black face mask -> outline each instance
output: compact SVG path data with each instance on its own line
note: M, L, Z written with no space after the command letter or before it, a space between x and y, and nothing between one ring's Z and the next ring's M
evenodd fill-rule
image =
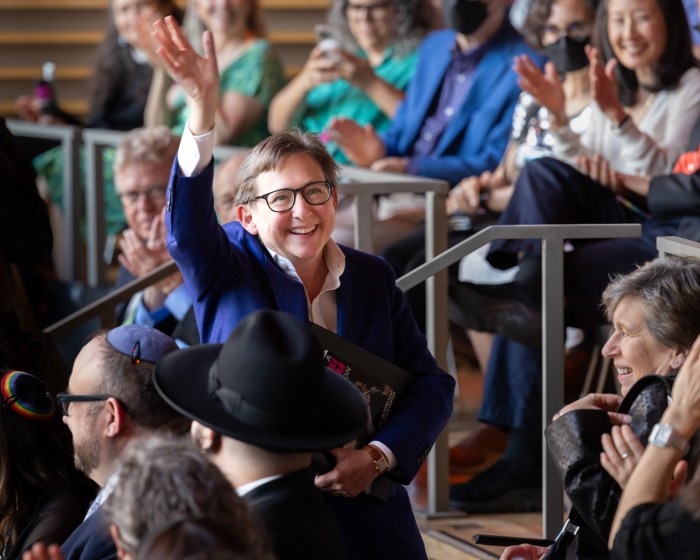
M565 35L556 42L545 47L546 55L554 64L558 73L561 75L581 69L585 67L590 63L585 52L585 48L590 42L590 38L580 39L573 39L569 36Z
M475 32L484 22L488 14L486 5L480 0L443 0L443 14L446 25L455 31L464 35L469 35Z

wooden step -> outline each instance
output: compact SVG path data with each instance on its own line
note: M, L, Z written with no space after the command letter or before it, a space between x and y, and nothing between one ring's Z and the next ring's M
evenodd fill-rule
M6 66L0 68L0 80L5 81L20 81L28 80L33 81L43 74L41 66L28 66L16 67ZM91 75L93 69L89 66L61 66L56 69L55 79L60 80L87 80Z
M53 9L70 10L106 10L109 6L109 0L0 0L0 11L5 10L49 10ZM261 0L261 8L264 10L308 10L327 9L330 4L330 0ZM183 8L186 4L186 0L181 0L177 2Z
M87 45L96 46L104 39L104 33L99 31L5 31L0 33L0 45L9 46L26 46L35 45L48 46L71 45ZM317 39L313 30L274 30L269 33L269 40L276 45L313 45Z

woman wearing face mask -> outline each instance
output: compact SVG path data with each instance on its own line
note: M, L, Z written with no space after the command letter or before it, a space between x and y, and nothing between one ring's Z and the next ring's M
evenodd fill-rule
M661 216L650 219L645 208L647 192L640 188L636 196L619 190L622 178L629 188L637 175L667 175L688 143L691 131L700 114L700 73L693 58L686 16L680 0L603 0L598 9L593 37L596 48L589 48L592 109L590 125L582 135L574 132L564 111L552 111L552 127L556 141L553 148L556 158L546 157L530 162L521 171L512 197L498 224L642 223L641 238L573 241L573 250L564 254L567 326L591 329L606 322L597 305L611 274L626 272L656 256L656 236L678 234L680 219ZM512 312L486 325L490 312L469 313L473 330L506 333L494 339L479 417L485 422L511 429L509 449L525 449L519 456L520 472L525 458L529 459L532 471L513 488L514 475L512 457L498 469L452 489L453 501L471 512L476 507L503 507L503 498L515 492L526 493L541 489L540 428L527 420L538 415L541 401L541 349L526 343L517 343L523 324L532 325L532 306L540 303L540 240L499 240L492 243L489 255L490 264L504 268L517 264L521 265L513 281L485 295L477 286L468 300L492 311L497 300L502 309L504 300ZM537 87L542 91L554 90L558 82L546 74ZM531 442L526 447L515 445L513 436L522 432L516 440ZM509 387L532 388L529 392L512 393ZM491 483L496 475L500 483ZM526 316L530 323L520 322Z
M555 78L557 87L544 91L535 85L546 76L528 55L522 55L516 58L514 67L519 76L519 84L524 90L515 109L510 143L502 160L496 170L463 179L450 193L448 199L448 212L473 214L481 212L484 207L493 212L501 212L508 203L519 171L528 161L552 154L553 136L550 130L550 110L564 111L570 121L572 129L579 133L584 133L590 118L590 99L588 61L584 48L590 43L596 4L588 0L534 0L522 31L529 43L535 48L544 52L550 61L546 66L545 74Z
M564 110L574 131L584 133L591 116L588 59L584 50L590 42L595 14L595 3L588 0L535 0L531 6L522 32L532 46L546 54L549 60L543 73L528 55L522 55L516 58L514 67L520 78L519 83L524 90L515 109L510 141L500 165L494 170L463 179L448 195L447 206L448 214L457 216L453 219L454 229L449 235L451 246L474 233L473 225L478 223L480 227L493 224L509 202L519 171L527 162L551 155L555 140L550 129L551 110ZM506 435L494 428L482 426L451 450L450 464L454 470L467 469L484 462L491 449L501 451ZM482 370L486 370L491 341L491 335L483 335L470 331L471 342L480 358ZM400 273L408 272L424 261L424 239L422 235L416 241L414 255ZM393 265L397 261L396 251L403 251L407 241L388 250L386 256ZM423 306L423 297L416 289L409 291L409 300L415 306ZM545 74L553 78L557 88L542 89L535 86L545 78ZM472 226L460 232L458 215L472 216L468 223ZM470 268L475 259L483 261L483 257L477 254L465 259L465 268Z

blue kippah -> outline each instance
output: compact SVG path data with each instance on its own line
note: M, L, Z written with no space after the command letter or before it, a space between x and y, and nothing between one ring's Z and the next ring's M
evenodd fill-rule
M176 342L172 338L153 328L144 326L131 324L117 327L108 332L106 338L107 342L118 351L132 358L134 362L146 361L155 363L165 355L178 349Z

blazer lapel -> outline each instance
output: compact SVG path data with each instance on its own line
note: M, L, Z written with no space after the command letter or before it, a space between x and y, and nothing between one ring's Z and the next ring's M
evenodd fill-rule
M355 343L359 341L363 333L361 328L364 324L367 305L368 291L367 285L355 281L356 270L350 255L346 254L346 267L340 279L340 286L336 292L336 298L338 314L337 334Z
M308 322L308 310L305 291L303 286L300 282L289 277L275 264L272 258L255 236L249 236L247 239L249 248L260 266L264 273L259 275L258 281L266 290L271 303L275 303L278 310L291 314L304 323Z

